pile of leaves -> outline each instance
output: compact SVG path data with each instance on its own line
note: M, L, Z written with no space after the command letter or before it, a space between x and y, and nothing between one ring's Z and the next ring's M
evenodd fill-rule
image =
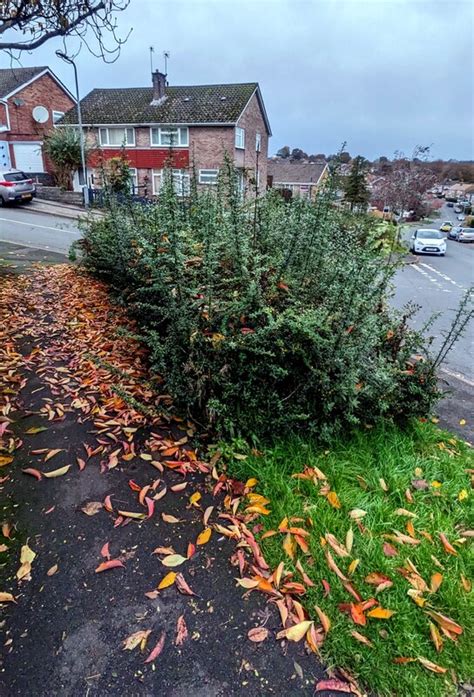
M472 677L471 653L474 610L472 590L472 480L474 473L474 457L469 446L427 423L418 423L406 432L387 426L353 435L350 439L333 443L331 450L323 451L310 443L296 439L284 442L265 452L239 452L226 448L233 474L259 478L258 488L247 499L247 510L258 516L258 535L269 568L238 582L245 587L264 590L280 608L283 629L280 636L306 642L309 649L346 671L346 677L381 695L393 694L394 684L398 694L443 695L455 693L457 684ZM293 597L289 611L287 594Z
M202 193L194 184L189 198L179 198L168 173L158 204L143 207L113 203L105 218L90 220L85 227L81 255L85 269L108 282L121 301L139 322L153 368L162 376L177 408L224 434L264 437L299 429L325 436L346 426L387 417L402 418L426 413L437 395L436 380L421 336L408 328L409 316L390 311L387 300L395 267L379 248L377 223L363 215L349 217L335 207L331 180L315 201L297 200L287 204L277 193L241 200L233 170L229 165L215 191Z

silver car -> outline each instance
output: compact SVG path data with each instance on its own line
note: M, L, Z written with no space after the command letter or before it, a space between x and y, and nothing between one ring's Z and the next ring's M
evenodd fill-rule
M461 227L457 237L457 241L462 242L474 242L474 228L471 228Z
M4 205L10 202L23 201L31 201L36 194L36 188L32 179L27 177L25 173L19 170L13 169L0 171L0 205Z

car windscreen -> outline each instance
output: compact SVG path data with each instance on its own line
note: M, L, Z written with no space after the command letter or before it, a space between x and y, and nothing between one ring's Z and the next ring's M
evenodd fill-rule
M417 235L418 238L425 239L444 239L444 235L441 232L432 230L418 230Z
M5 181L14 182L20 182L26 180L28 177L22 172L16 172L12 173L7 173L3 174Z

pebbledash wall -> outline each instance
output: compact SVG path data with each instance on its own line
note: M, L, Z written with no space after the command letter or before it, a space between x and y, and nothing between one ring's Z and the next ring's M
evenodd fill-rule
M255 180L258 158L258 170L259 192L266 189L267 171L268 134L257 96L254 93L236 126L245 129L245 149L235 147L235 126L197 126L189 125L189 145L185 147L162 148L150 145L150 126L135 126L135 145L122 148L107 147L99 145L97 128L88 128L87 141L92 150L88 158L88 165L91 170L96 184L100 186L100 165L102 161L119 156L124 152L131 168L136 169L136 182L139 188L137 193L151 195L155 193L153 186L153 170L162 170L171 159L172 168L191 171L194 167L198 174L201 169L220 169L223 165L226 152L237 168L245 171L247 178ZM260 151L257 157L256 146L257 132L260 137ZM247 182L248 190L255 191L255 185Z
M29 142L37 142L42 154L43 172L50 172L54 169L51 163L42 151L43 135L53 128L53 111L66 112L74 106L74 101L48 73L37 78L33 82L18 90L13 96L8 99L8 117L10 130L0 132L0 140L9 142L11 165L14 169L17 165L15 158L14 143ZM37 123L33 118L32 111L38 105L44 106L48 111L48 120L42 124ZM0 121L6 124L6 106L1 102L0 107Z

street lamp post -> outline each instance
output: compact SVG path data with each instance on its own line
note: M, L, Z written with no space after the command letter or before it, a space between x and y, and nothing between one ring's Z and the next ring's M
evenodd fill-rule
M82 124L82 116L81 111L79 89L77 69L76 65L73 59L63 52L57 49L56 55L66 62L72 65L74 69L76 92L79 132L81 156L81 160L83 180L83 184L87 187L87 171L85 153L84 136ZM85 197L85 202L87 206L88 197Z

